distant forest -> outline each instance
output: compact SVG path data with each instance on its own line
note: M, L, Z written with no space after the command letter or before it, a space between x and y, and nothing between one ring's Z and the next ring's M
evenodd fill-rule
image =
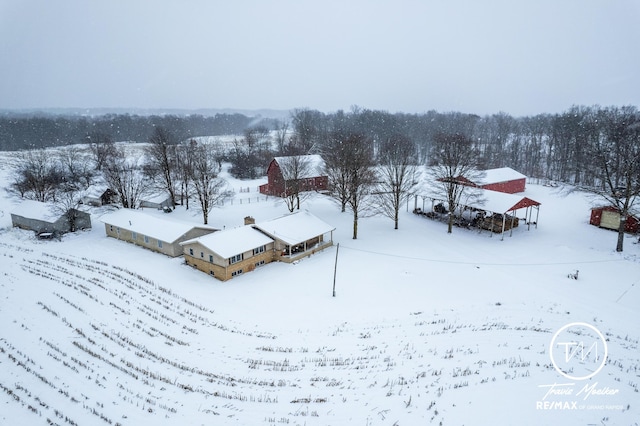
M262 157L258 170L265 170L270 155L287 155L291 153L317 153L322 151L331 135L338 131L365 135L375 148L399 135L410 139L415 143L420 163L428 164L436 136L444 134L459 134L471 139L477 148L479 166L486 168L509 166L531 177L556 180L573 184L594 184L590 156L594 143L605 138L613 140L622 133L640 143L637 137L640 126L640 114L635 106L575 106L562 113L517 117L504 113L482 116L455 112L442 113L434 111L418 114L396 113L354 107L349 111L326 113L311 109L294 109L288 119L280 120L249 117L242 114L190 115L144 115L112 114L92 117L51 115L23 115L11 113L0 114L0 150L7 151L39 148L87 142L87 136L93 134L107 135L114 141L128 141L147 142L157 127L168 131L180 142L192 137L231 134L239 135L238 141L243 144L250 139L251 129L276 130L277 140L272 140L273 150Z
M0 151L10 151L42 148L83 143L88 142L87 137L93 134L109 135L113 141L147 142L157 126L168 130L177 138L181 140L199 136L214 136L228 134L242 134L245 129L256 122L256 118L238 114L218 114L214 116L192 115L145 115L111 114L96 116L85 116L14 113L8 112L0 115ZM263 120L269 126L270 120Z

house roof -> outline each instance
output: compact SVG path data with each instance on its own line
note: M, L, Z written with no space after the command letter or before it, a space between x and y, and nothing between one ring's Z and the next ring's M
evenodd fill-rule
M106 224L115 226L155 238L167 242L172 243L178 240L182 236L194 228L199 228L216 230L205 226L194 226L190 224L174 220L162 219L156 216L129 209L120 209L118 211L102 216L101 221Z
M215 253L226 259L236 255L273 242L273 240L250 225L240 227L217 232L193 239L180 243L183 246L189 244L198 243L206 247Z
M334 230L335 228L313 215L307 211L301 211L268 221L255 224L255 227L276 239L280 240L289 245L297 244Z
M147 194L142 197L141 198L141 202L145 202L154 203L160 204L170 200L170 195L166 193L161 192L159 193L153 193Z
M501 168L498 168L486 170L483 171L484 176L478 179L475 183L478 185L485 185L504 182L515 180L524 179L526 178L526 176L514 170L509 167L505 167Z
M109 189L105 186L99 185L91 185L83 191L83 197L87 198L91 198L98 199Z
M276 157L274 158L280 167L284 179L288 180L294 177L287 175L289 171L286 165L294 158L300 158L305 164L301 169L299 178L309 178L323 175L324 161L320 155L304 155L300 156L294 156Z
M57 221L60 218L61 214L55 211L55 207L51 204L32 200L24 200L11 211L11 214L27 218L39 220L52 223Z

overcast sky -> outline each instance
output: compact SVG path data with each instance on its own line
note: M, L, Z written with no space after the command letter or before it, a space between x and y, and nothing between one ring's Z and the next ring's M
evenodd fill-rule
M394 112L457 111L484 115L502 111L516 116L566 111L571 105L640 105L640 0L507 0L503 1L457 0L173 0L0 0L0 109L68 107L289 109L303 107L329 112L357 106Z

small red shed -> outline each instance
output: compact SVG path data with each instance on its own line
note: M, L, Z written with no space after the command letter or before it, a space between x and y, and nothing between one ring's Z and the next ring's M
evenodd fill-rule
M618 230L620 222L620 212L616 207L610 206L605 206L601 207L594 207L591 211L590 224L607 229ZM628 214L625 226L625 232L632 233L637 233L640 229L640 219Z

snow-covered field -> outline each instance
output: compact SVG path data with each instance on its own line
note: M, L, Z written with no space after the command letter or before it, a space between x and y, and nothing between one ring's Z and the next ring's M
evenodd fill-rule
M512 237L455 228L449 236L444 224L402 211L399 231L388 218L361 218L358 240L351 239L352 216L321 195L304 202L303 207L336 227L334 242L339 244L335 299L332 295L336 246L294 264L273 263L223 283L170 258L106 237L99 208L93 211L93 229L53 241L37 241L31 232L11 228L10 211L17 201L2 191L0 204L0 424L245 425L530 425L553 424L635 425L640 423L640 248L636 237L627 236L623 253L614 252L616 233L588 225L589 203L580 193L562 197L551 188L529 184L525 195L542 202L538 229L516 228ZM608 351L605 366L589 380L569 380L554 368L549 352L554 333L574 321L588 323L604 334ZM234 202L212 212L210 223L218 228L240 226L248 214L261 221L286 214L284 203L257 196L258 181L229 181L237 193ZM200 213L179 208L173 214L151 213L201 223ZM577 368L592 369L598 344ZM0 162L0 186L7 182L9 170L4 160ZM567 274L579 269L579 280L567 279Z

